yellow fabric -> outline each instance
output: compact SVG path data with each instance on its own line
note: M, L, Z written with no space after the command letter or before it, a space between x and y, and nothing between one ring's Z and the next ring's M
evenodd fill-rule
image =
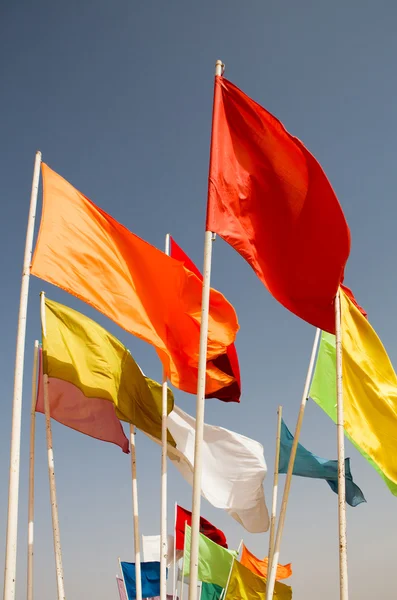
M393 482L397 484L397 377L389 358L378 336L367 320L341 290L342 357L344 416L345 430L359 447L366 452L384 474Z
M226 591L225 600L265 600L266 596L266 579L255 574L249 569L236 560L234 560L231 572L228 586ZM273 595L273 599L278 600L292 600L292 588L276 581Z
M45 300L45 324L46 330L43 334L43 353L44 371L48 376L72 383L80 389L86 397L106 399L114 403L118 418L134 425L143 431L161 440L161 414L162 394L161 385L145 377L129 352L120 341L91 319L70 308L50 300ZM172 411L174 403L172 391L168 390L168 413ZM172 436L168 431L168 442L175 446Z

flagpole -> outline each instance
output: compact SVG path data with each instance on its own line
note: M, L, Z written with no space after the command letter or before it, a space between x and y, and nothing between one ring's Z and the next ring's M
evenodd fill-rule
M270 568L270 575L269 572L269 561L268 564L268 576L266 590L266 600L272 600L276 578L276 574L277 566L279 562L280 548L284 525L291 483L296 453L298 445L303 418L309 392L311 380L313 375L317 350L319 344L321 329L316 329L310 360L305 383L299 412L292 445L282 500L275 542L274 551Z
M173 596L174 600L176 600L177 596L177 591L176 570L176 528L177 508L177 504L175 501L174 520L174 528L173 535L174 539L173 556Z
M31 408L30 431L30 446L29 469L29 489L28 493L29 497L28 504L28 548L27 571L27 600L33 600L33 564L34 542L34 477L35 455L35 426L36 412L37 390L38 359L39 349L39 343L37 339L34 343L33 370L32 371L32 395Z
M44 400L44 404L46 428L46 432L50 493L52 515L53 537L55 557L57 582L58 600L65 600L64 579L61 544L56 489L53 446L50 409L50 405L48 393L48 375L43 372ZM45 294L41 291L41 312L42 334L43 340L46 336L45 299Z
M36 214L41 158L41 152L37 150L35 158L25 245L21 285L16 348L11 435L9 480L8 507L4 577L3 600L15 600L16 574L17 550L19 485L21 433L22 404L23 379L27 310L29 289L30 267L33 244L34 227Z
M134 526L134 537L135 559L136 596L136 600L142 600L142 591L141 568L140 545L139 523L138 510L137 474L136 473L136 456L135 433L135 426L130 423L130 435L131 457L132 487L133 516Z
M277 421L276 444L276 448L274 468L273 489L272 505L271 514L269 536L268 565L268 571L271 566L274 552L274 543L275 533L276 517L277 507L278 487L279 464L280 444L281 425L282 417L282 406L279 406L277 413L278 417Z
M344 417L343 394L342 350L341 318L340 295L339 289L335 299L335 322L336 344L336 367L337 389L337 434L338 456L338 506L339 528L339 559L340 581L340 600L348 600L348 583L347 560L346 519L346 506L345 459L344 436Z
M206 377L206 368L208 333L209 307L211 268L212 247L213 235L211 231L205 231L204 252L203 281L202 295L201 318L199 352L197 397L196 404L196 422L192 502L191 541L190 563L189 600L197 600L198 567L199 531L201 496L202 450L204 423L205 393ZM218 59L215 69L215 76L222 75L223 63ZM211 121L215 123L215 102Z
M167 372L163 367L162 388L162 420L161 439L162 443L161 464L161 505L160 546L161 550L160 555L160 600L167 600L167 562L168 554L167 531L167 435L168 397ZM170 256L170 235L166 233L165 244L165 255Z

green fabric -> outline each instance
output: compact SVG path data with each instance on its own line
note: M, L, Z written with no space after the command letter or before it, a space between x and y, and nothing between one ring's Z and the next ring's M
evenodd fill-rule
M322 332L320 345L314 374L310 389L309 395L325 412L336 424L337 418L337 411L336 404L337 400L336 387L336 355L335 336L326 332ZM362 455L381 476L386 483L392 494L397 496L397 485L386 476L383 472L365 451L359 447L345 431L346 436L350 441Z
M106 399L114 404L118 418L133 425L156 438L161 439L161 420L162 386L156 382L145 377L130 353L121 342L98 324L75 310L50 300L45 300L45 331L43 331L43 370L48 376L72 383L80 389L86 397ZM168 389L168 414L172 411L174 403L172 391ZM168 442L175 446L172 436L168 431Z
M220 597L223 590L223 588L218 585L210 583L203 582L202 584L200 600L219 600Z
M226 587L227 582L232 565L233 559L238 553L235 551L228 550L220 546L202 534L200 532L199 537L199 554L198 579L203 582L216 584L222 588ZM190 526L186 525L185 534L183 570L184 577L190 576L190 558L191 536L191 530Z

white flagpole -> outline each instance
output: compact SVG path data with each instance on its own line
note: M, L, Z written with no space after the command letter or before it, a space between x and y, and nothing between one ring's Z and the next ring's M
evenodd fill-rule
M176 570L177 566L176 565L176 528L177 508L177 504L175 501L174 522L174 526L173 535L174 539L173 556L173 596L174 600L176 600L177 596L177 591Z
M49 396L48 395L48 387L49 383L47 374L43 374L44 394L44 402L46 429L47 450L48 458L48 466L50 490L50 495L52 515L53 536L55 557L57 582L58 600L65 600L64 579L61 544L56 489L53 447L51 421ZM42 337L46 338L45 298L45 294L41 291L41 309Z
M8 509L6 541L4 581L3 600L15 600L17 549L19 485L22 405L23 377L26 330L27 309L29 289L30 267L33 244L34 226L35 222L41 161L41 152L37 151L35 159L27 229L22 274L16 348L11 436L9 480Z
M282 417L282 406L279 406L277 413L278 417L277 421L276 444L276 450L274 468L273 491L271 515L270 523L269 536L268 565L268 570L271 568L274 551L274 543L275 533L276 517L277 507L278 487L279 464L280 442L281 427Z
M130 435L131 457L132 485L133 516L134 526L134 537L135 559L136 596L136 600L142 600L142 591L141 568L140 543L139 525L138 504L137 479L136 468L136 457L135 434L135 426L130 423Z
M339 528L339 557L340 579L340 600L348 600L348 583L347 560L346 519L345 457L344 438L344 417L343 394L342 352L341 316L340 297L340 289L338 292L335 301L335 321L336 343L336 367L337 389L337 434L338 456L338 506Z
M167 567L168 551L167 528L167 418L168 396L167 375L165 369L163 369L162 388L162 421L161 440L162 444L161 461L161 488L160 543L160 600L166 600L167 594ZM166 233L165 244L165 255L170 256L170 235Z
M34 542L34 477L35 455L35 426L36 412L37 390L38 359L39 351L39 343L37 339L34 343L34 351L32 377L32 396L31 409L30 432L30 447L29 470L29 482L28 521L28 548L27 571L27 600L33 600L33 564Z
M277 566L279 562L280 548L284 525L291 483L295 459L299 438L312 377L314 370L316 355L319 343L321 330L317 329L315 335L312 351L307 374L303 392L292 446L290 456L286 478L283 495L277 530L274 551L270 567L268 562L268 576L266 590L266 600L272 600L276 578L276 574Z
M206 367L208 332L210 287L212 247L213 235L211 231L205 231L202 301L198 372L198 379L196 409L196 422L192 502L191 540L190 563L189 600L197 600L198 570L199 530L200 517L201 495L202 455L202 449L204 425L205 392L206 378ZM223 63L218 59L215 69L215 75L222 75ZM213 117L213 124L216 117L214 104Z

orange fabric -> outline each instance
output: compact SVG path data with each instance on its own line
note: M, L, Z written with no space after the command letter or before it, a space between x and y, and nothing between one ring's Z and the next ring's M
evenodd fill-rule
M196 393L197 383L202 284L196 275L186 270L184 266L133 234L94 204L64 179L43 163L43 209L40 229L31 267L31 273L65 290L91 305L129 332L154 346L173 386L187 392ZM234 309L219 292L211 290L208 343L206 392L213 392L231 383L233 378L215 367L212 361L225 352L227 347L235 340L238 324Z
M274 298L290 311L315 326L331 333L335 333L334 299L344 276L344 268L350 252L350 232L336 196L319 163L298 139L289 134L277 119L226 79L218 76L215 81L215 88L207 218L207 229L216 233L235 249L249 264Z
M268 559L267 557L262 560L259 559L247 549L243 543L242 548L242 556L239 562L249 569L254 573L259 576L267 578L268 566ZM285 565L277 565L276 580L280 580L288 578L292 575L292 571L291 564Z

